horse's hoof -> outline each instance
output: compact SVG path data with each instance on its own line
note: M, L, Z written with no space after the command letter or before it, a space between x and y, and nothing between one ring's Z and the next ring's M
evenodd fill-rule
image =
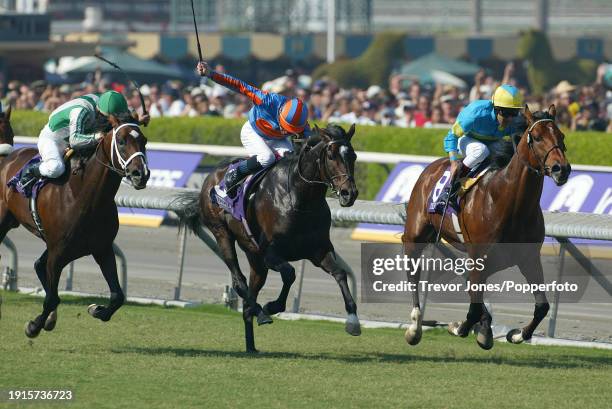
M449 334L456 336L462 337L463 338L467 337L469 331L462 331L461 326L462 328L462 322L459 322L455 321L457 322L452 322L448 324L447 331L448 329Z
M249 354L258 354L259 352L260 351L254 348L250 348L246 350L246 353Z
M493 346L494 342L493 339L493 335L492 331L490 327L486 327L481 326L476 338L477 343L482 349L486 350L490 350Z
M262 310L257 316L257 320L258 326L269 324L273 323L273 319Z
M34 321L30 321L26 324L25 329L25 333L28 338L36 338L39 334L41 330L41 328L37 326L35 322Z
M406 341L409 345L410 345L414 346L420 343L422 336L422 329L420 326L416 326L412 324L406 329L404 336Z
M107 311L106 307L100 305L92 304L90 305L89 305L87 310L90 315L95 318L99 319L104 322L109 321L110 318L106 312Z
M57 313L56 311L52 311L47 318L43 327L45 331L51 331L55 328L57 320Z
M283 307L275 300L276 301L267 302L263 308L264 313L269 316L285 311L285 308L281 308Z
M507 333L506 338L506 339L509 343L518 344L522 343L524 341L523 334L521 329L512 329Z
M406 330L404 336L408 344L412 345L416 345L420 342L422 335L422 318L420 308L414 307L411 313L411 323Z
M349 334L353 336L360 336L361 334L361 328L359 320L356 314L349 314L346 321L345 327L345 331Z

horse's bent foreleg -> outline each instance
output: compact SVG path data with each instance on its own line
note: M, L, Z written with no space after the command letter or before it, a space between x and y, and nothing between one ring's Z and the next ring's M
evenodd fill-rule
M110 320L112 316L125 302L125 296L119 282L115 255L111 245L104 249L93 254L94 259L99 266L106 281L109 287L110 293L109 306L104 306L93 304L88 307L89 314L105 322Z
M341 265L336 258L335 252L332 249L326 252L321 259L312 259L313 264L320 267L325 271L334 277L340 288L344 301L346 310L348 315L345 328L347 333L354 336L359 336L361 333L361 329L359 319L357 315L357 307L347 283L347 272Z
M470 290L470 306L465 320L461 322L453 322L449 324L448 329L450 334L462 337L467 337L470 331L476 323L480 323L476 340L480 347L486 350L493 348L493 336L491 327L492 317L486 308L483 302L483 292L480 285L478 290ZM470 272L470 284L484 284L486 281L487 273L473 269Z
M545 294L543 291L534 291L535 302L536 301L533 318L529 324L521 329L514 329L508 332L506 336L508 342L517 344L532 338L533 333L540 323L546 316L550 307ZM534 254L533 261L519 264L519 269L529 284L543 284L544 280L543 275L543 270L539 254Z
M264 259L266 265L270 268L280 273L283 283L280 294L276 300L269 302L264 306L264 310L269 316L286 310L286 303L291 287L295 280L296 276L294 267L276 253L273 247L267 247L266 254Z

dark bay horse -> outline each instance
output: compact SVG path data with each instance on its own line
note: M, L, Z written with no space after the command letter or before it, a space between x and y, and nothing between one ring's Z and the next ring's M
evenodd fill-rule
M544 222L540 202L544 176L550 176L559 187L566 182L572 169L565 155L564 136L554 122L556 112L553 104L547 112L532 113L525 106L526 129L503 167L496 171L489 171L462 199L458 216L464 244L456 232L449 217L445 218L440 235L458 249L465 250L472 259L487 256L484 270L473 269L469 273L469 281L474 284L485 283L488 276L497 271L516 265L529 283L543 283L543 272L540 257L540 250L544 237ZM449 165L448 159L440 159L427 166L417 181L407 206L407 218L402 239L406 256L417 258L427 244L433 242L441 222L441 215L428 213L426 201L433 188ZM483 304L482 291L471 291L469 312L465 321L449 324L449 333L466 338L473 326L480 321L477 343L484 349L490 349L493 345L490 315ZM514 329L507 334L507 339L514 344L531 338L534 331L547 314L549 306L544 292L534 292L536 303L532 321L522 329ZM418 290L413 292L413 308L411 314L411 324L404 335L410 345L419 344L422 333ZM508 247L496 248L493 243L534 243L528 246L521 246L520 253L508 251ZM408 279L418 284L420 270Z
M16 150L0 163L0 241L4 238L9 230L21 225L46 242L46 249L35 263L35 271L46 293L42 313L26 325L25 334L31 338L36 337L43 328L49 331L55 327L57 316L56 309L59 304L58 285L62 269L70 262L86 255L92 255L100 267L111 293L109 306L92 305L87 309L92 316L106 322L123 303L125 298L118 281L115 256L113 252L112 245L118 231L118 216L114 198L123 177L127 177L136 189L145 188L149 175L146 159L146 140L139 127L130 115L117 117L110 115L104 136L91 156L85 160L79 172L71 172L69 168L64 175L56 180L51 180L41 189L36 203L43 233L37 227L29 208L29 200L7 186L7 182L37 153L36 149L26 148Z
M253 329L254 315L259 325L272 322L270 315L284 311L290 288L295 279L295 269L287 262L307 259L333 276L340 287L347 313L346 331L352 335L359 335L361 331L354 301L347 284L347 272L337 260L329 235L331 224L331 214L325 198L328 186L338 195L341 206L352 206L358 195L353 175L356 155L350 142L356 128L353 124L347 133L341 126L331 125L321 130L315 126L314 132L299 152L282 159L271 169L251 194L245 215L257 245L247 234L241 222L235 219L210 201L210 190L222 180L228 166L224 164L206 178L199 196L184 195L183 200L188 207L184 221L194 230L202 223L210 229L220 247L224 261L231 271L233 287L243 300L243 314L247 352L256 352ZM262 308L257 302L257 297L267 278L268 268L280 272L283 284L280 294L276 300L269 302ZM251 271L248 285L238 263L235 246L236 241L247 256Z

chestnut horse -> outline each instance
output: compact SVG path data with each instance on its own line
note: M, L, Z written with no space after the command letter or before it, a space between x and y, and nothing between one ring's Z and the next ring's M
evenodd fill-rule
M352 335L361 335L356 306L347 283L347 271L337 259L329 235L331 224L331 213L325 198L328 187L337 194L341 206L347 207L353 204L358 195L353 175L356 155L350 142L355 130L354 124L347 132L337 124L321 129L315 126L313 135L306 142L298 154L292 154L280 160L251 192L246 211L246 217L256 244L246 233L242 223L211 202L210 191L222 180L228 165L222 165L205 179L199 195L185 194L181 200L187 208L183 220L194 232L202 222L211 230L219 246L225 263L231 271L233 287L243 300L243 318L245 326L246 352L256 352L253 329L253 316L257 317L258 325L272 323L270 315L285 311L288 294L295 277L295 269L287 262L307 259L334 277L340 288L347 312L346 331ZM267 278L268 268L280 272L283 284L280 294L276 300L269 302L262 308L257 302L257 297ZM251 268L248 286L238 262L235 246L236 241L246 254Z
M10 123L10 118L12 109L10 105L6 112L2 112L2 105L0 102L0 161L2 160L12 152L13 148L13 143L14 135L13 130ZM2 299L0 295L0 308L1 310ZM0 319L1 317L1 311L0 312Z
M486 256L485 268L481 271L474 269L469 272L469 281L473 284L483 284L490 275L497 271L516 265L529 283L543 283L543 272L540 257L540 250L544 237L544 222L540 202L544 176L550 176L558 186L563 185L567 180L572 169L565 155L564 135L555 124L555 108L552 104L548 111L533 114L525 107L526 130L515 145L505 165L500 169L487 172L474 187L462 198L458 215L462 238L458 236L449 217L445 218L440 232L442 237L458 249L466 250L469 257L474 259ZM441 214L428 214L427 199L435 185L449 165L448 159L439 159L428 166L417 180L406 209L407 218L402 239L405 252L409 257L417 258L427 244L434 241L441 222ZM492 318L483 304L482 291L471 291L469 312L465 321L449 324L449 333L466 338L473 326L480 321L477 339L478 344L485 350L493 347L491 324ZM534 292L536 302L533 318L530 323L521 329L510 330L506 339L515 344L531 338L534 331L547 314L549 305L544 292ZM411 314L411 324L405 334L406 341L412 345L418 344L422 334L422 320L417 286L413 294L413 308ZM521 253L510 252L491 245L495 243L534 243L528 246L521 246ZM415 283L419 282L420 270L408 279Z
M4 239L9 230L21 225L46 242L46 249L35 263L35 271L46 293L42 313L26 325L25 334L31 338L36 337L44 327L48 332L55 327L57 316L56 309L59 304L58 285L62 269L72 261L87 255L92 255L99 266L110 289L110 302L108 306L91 305L88 310L92 316L106 322L123 303L125 298L118 281L116 263L112 245L118 231L118 214L114 198L123 177L127 177L136 189L145 188L149 175L146 159L146 139L130 114L120 117L110 116L104 130L105 134L89 158L83 160L83 167L77 172L68 171L59 179L51 180L40 190L36 204L43 232L38 229L29 208L29 199L7 186L7 182L37 153L36 149L26 148L16 150L0 163L0 240Z

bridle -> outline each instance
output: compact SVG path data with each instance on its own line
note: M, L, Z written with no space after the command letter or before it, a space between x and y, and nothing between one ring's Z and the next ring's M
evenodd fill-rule
M131 161L138 157L142 157L145 168L145 172L148 172L147 159L145 154L139 151L134 153L128 159L124 159L119 150L117 142L118 131L125 127L132 127L140 130L139 125L135 123L124 123L113 129L110 152L111 152L110 159L110 165L102 162L99 159L98 162L112 171L123 177L127 176L126 170ZM131 135L136 138L140 136L140 132L132 130ZM102 144L103 143L99 143L96 148L96 152ZM119 167L116 166L115 162L119 163Z
M548 122L554 122L554 119L547 118L538 120L531 124L527 131L527 144L531 152L538 162L539 167L537 168L533 167L528 161L521 158L517 148L517 145L513 138L512 142L517 155L524 166L525 166L531 171L535 173L536 175L541 176L545 175L549 173L552 167L546 165L547 159L551 152L557 149L564 153L564 149L557 144L551 147L546 153L543 159L542 159L537 155L533 146L533 138L531 133L535 126L541 123Z
M307 147L303 149L298 157L297 170L298 176L305 182L309 184L320 184L328 187L337 195L339 195L339 191L335 187L333 182L337 179L342 178L342 183L350 179L351 175L344 173L330 176L327 164L328 159L328 155L326 155L328 148L335 144L341 144L341 150L343 147L348 148L341 140L332 140L323 147L316 161L318 167L321 172L322 169L323 176L323 180L310 180L303 176L301 169L302 157L304 156L305 152L311 150ZM349 167L345 155L341 152L340 156L347 170Z

